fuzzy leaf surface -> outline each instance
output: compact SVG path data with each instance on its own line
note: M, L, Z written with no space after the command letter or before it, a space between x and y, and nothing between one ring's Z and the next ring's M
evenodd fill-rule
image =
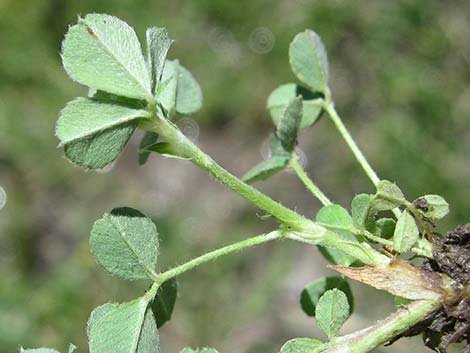
M158 139L158 134L157 134L153 132L147 131L142 138L139 147L139 158L138 156L139 165L142 165L146 163L150 154L150 152L147 147L149 147L156 143Z
M140 44L134 30L125 22L115 17L104 14L89 14L79 20L77 24L69 28L62 45L62 59L64 67L70 77L74 80L89 87L127 97L141 99L146 99L152 96L150 75L145 62Z
M202 91L198 83L190 71L188 70L180 64L178 66L177 93L176 91L176 104L175 108L178 113L185 115L193 114L194 113L201 109L203 101Z
M325 92L328 85L328 63L326 51L322 41L318 34L311 30L308 29L296 35L290 45L289 52L289 59L292 70L299 80L314 92Z
M351 212L354 225L361 229L365 228L368 223L369 223L370 219L370 213L372 198L369 194L359 194L354 197L351 204Z
M130 208L116 208L109 213L104 215L100 220L96 221L91 232L90 242L91 250L99 264L106 270L112 274L127 280L150 279L155 275L155 269L157 261L158 247L158 234L155 224L148 218L137 210Z
M409 251L419 239L419 232L418 228L414 219L409 212L403 211L397 221L393 237L393 247L397 252L402 253Z
M147 29L146 33L147 47L147 61L149 66L150 72L152 92L155 92L155 88L160 82L167 54L173 42L169 37L168 32L166 28L152 27Z
M433 221L436 221L445 217L449 212L449 205L444 198L438 195L432 194L428 194L430 195L425 195L421 197L414 201L415 207L427 218Z
M315 317L319 327L330 339L335 336L338 331L349 317L350 309L346 295L340 290L337 289L327 290L319 300L315 310Z
M406 200L402 192L398 186L394 183L387 180L382 180L376 185L377 191L372 202L372 206L375 210L379 211L383 211L390 210L401 205L406 202Z
M289 102L284 111L278 123L276 133L280 140L283 147L287 152L291 152L294 150L297 140L297 136L300 123L302 116L302 100L301 96L299 96L294 98Z
M88 336L90 353L159 353L158 340L158 333L154 317L152 311L147 309L147 302L141 298L132 301L120 304L116 304L108 303L98 307L91 313L88 323L87 332Z
M330 276L328 277L323 277L319 278L305 286L301 294L300 302L303 310L308 316L314 316L316 307L321 296L327 291L336 288L340 290L346 294L348 301L350 309L350 313L352 313L354 304L353 295L350 287L348 282L345 278L338 276Z

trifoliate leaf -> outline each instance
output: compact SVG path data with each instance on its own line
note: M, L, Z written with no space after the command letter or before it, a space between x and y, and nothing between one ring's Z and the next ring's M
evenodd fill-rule
M281 348L280 353L318 353L323 350L325 345L321 341L309 338L295 338L286 342Z
M169 37L168 32L165 28L152 27L147 29L146 33L147 45L147 62L148 62L151 80L151 88L152 92L155 92L155 88L160 82L167 54L173 42Z
M192 114L196 112L201 109L203 101L202 91L198 83L192 74L186 68L179 64L178 67L177 94L176 92L176 111L181 114L185 115Z
M116 208L109 214L105 214L100 220L96 221L91 232L90 243L92 252L96 258L97 262L106 270L112 274L127 280L150 279L155 275L155 267L157 262L158 246L158 234L155 224L148 218L137 210L130 208Z
M171 319L172 314L176 300L178 287L177 283L176 278L172 278L164 283L158 288L155 298L151 305L152 310L155 316L158 328L162 327L164 323L165 323Z
M89 87L127 97L141 99L152 97L150 76L144 59L139 41L133 29L125 22L115 17L104 14L89 14L79 20L77 24L69 28L62 45L62 60L65 69L72 79Z
M56 126L56 136L60 139L61 145L65 145L85 139L109 129L125 124L140 118L149 117L149 113L145 110L135 109L125 105L115 103L105 102L87 98L80 97L68 103L60 113Z
M187 347L180 351L180 353L218 353L218 351L212 348L200 348L194 349Z
M322 104L323 100L308 90L298 85L291 83L279 86L272 92L267 101L267 108L270 112L271 117L275 125L277 126L283 112L291 100L299 95L302 95L302 118L300 124L300 128L304 128L313 124L320 118L322 110Z
M330 225L334 227L342 228L344 230L334 230L340 237L347 241L358 243L356 237L350 232L346 230L353 228L353 222L351 217L345 209L338 205L329 205L321 208L317 214L316 217L317 222L323 223L326 225ZM330 263L346 266L353 264L356 260L355 258L340 251L329 247L317 246L320 252Z
M95 309L89 318L87 330L90 353L159 353L158 341L158 333L154 317L152 311L147 308L147 301L141 298L129 302L120 304L115 304L107 303Z
M378 211L390 210L401 205L407 201L399 187L395 184L387 180L382 180L376 185L377 192L374 196L372 202L372 208Z
M377 220L368 224L367 226L367 230L373 234L381 238L388 239L392 237L394 233L396 224L395 220L394 220L390 218L381 218Z
M293 71L299 80L314 92L325 92L328 85L328 64L326 51L320 37L313 30L307 30L296 35L294 39L290 44L289 53L290 64Z
M449 204L445 200L445 199L438 195L431 194L429 195L425 195L417 199L413 203L414 205L424 216L432 221L436 221L445 217L449 212Z
M288 152L292 152L295 148L297 140L297 135L302 115L302 100L301 96L291 99L286 107L278 123L277 127L276 134L280 141L284 149Z
M151 132L147 131L142 138L139 147L139 165L141 165L145 164L148 159L150 152L147 147L149 147L157 142L158 138L158 134Z
M363 229L370 222L371 218L371 205L372 199L371 195L365 194L359 194L354 197L351 204L351 212L354 225L360 229Z
M179 151L177 151L171 143L165 142L159 142L161 143L156 143L147 147L145 151L156 152L166 157L170 158L174 158L186 160L190 159L190 158L183 156L181 156Z
M25 349L21 347L20 348L20 353L61 353L55 349L45 348Z
M86 138L64 145L65 156L72 162L76 164L93 170L103 168L117 159L135 130L138 122L133 121L108 129Z
M410 250L415 244L419 238L419 231L415 221L413 217L407 211L403 211L397 221L393 237L393 247L397 252L402 253Z
M306 285L301 294L300 301L302 309L308 316L314 316L316 307L320 297L327 291L336 288L340 290L346 294L349 303L350 313L352 313L353 309L353 295L350 287L348 282L345 278L337 276L331 276L329 277L322 277Z
M254 167L243 176L241 179L247 183L252 183L257 181L264 180L278 172L286 167L289 161L289 158L284 156L274 156L269 159L262 162Z
M335 289L326 291L319 300L315 310L315 318L319 327L330 339L333 338L341 327L349 317L350 310L347 297L341 290Z

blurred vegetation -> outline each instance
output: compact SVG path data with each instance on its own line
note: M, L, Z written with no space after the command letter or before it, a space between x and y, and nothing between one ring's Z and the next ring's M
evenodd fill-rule
M333 93L340 113L382 177L396 181L411 199L426 193L439 193L451 203L452 212L440 232L469 221L470 170L468 166L470 149L470 5L469 1L401 0L394 1L286 0L201 0L197 1L89 0L0 0L0 185L9 196L0 216L0 352L13 352L20 346L54 346L63 351L70 340L86 352L85 324L91 308L104 302L125 300L146 290L146 284L128 285L101 272L88 251L88 234L94 220L117 205L133 206L154 217L162 237L161 263L170 266L209 249L266 230L273 224L257 219L255 210L188 164L153 157L145 167L137 168L135 142L111 170L93 174L74 167L64 159L53 134L57 113L69 99L87 92L67 78L59 60L60 44L69 24L75 23L78 14L103 11L120 17L135 27L141 39L147 26L166 26L176 42L169 57L176 57L195 74L205 93L205 107L191 121L193 130L200 126L198 143L239 176L263 157L260 151L271 127L264 100L277 85L294 80L287 59L288 44L296 33L308 27L317 31L325 41L330 57ZM174 319L161 330L164 352L176 352L186 344L215 346L222 352L276 352L282 342L294 336L320 336L310 319L302 315L297 299L304 285L327 270L315 249L283 241L215 262L182 277ZM326 118L302 134L300 145L308 160L307 170L335 201L347 206L354 192L372 192L372 187L356 165ZM311 217L319 206L288 171L258 187ZM345 330L360 328L394 310L391 298L355 284L358 311ZM382 351L414 351L411 341L406 340Z

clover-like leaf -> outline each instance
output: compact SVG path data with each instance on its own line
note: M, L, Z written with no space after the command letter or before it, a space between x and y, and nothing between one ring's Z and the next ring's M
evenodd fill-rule
M165 28L153 27L147 29L146 33L147 47L147 62L148 62L151 79L151 88L152 92L155 92L155 88L160 82L167 54L173 42L169 37L168 32Z
M371 207L372 199L371 195L365 194L359 194L354 197L351 204L351 212L354 225L361 229L365 228L368 223L370 222L371 218Z
M289 83L280 86L272 92L267 101L267 108L275 125L277 126L282 114L290 101L299 95L302 95L302 116L300 124L300 128L305 128L315 123L320 118L322 111L322 106L323 100L310 91L300 86L293 83Z
M268 178L283 169L287 166L289 161L289 157L281 156L273 156L273 157L262 162L254 167L243 176L241 179L247 183L252 183L257 181L264 180Z
M140 298L132 301L120 304L116 304L108 303L98 307L92 312L88 321L87 333L89 342L90 353L159 353L159 345L158 332L154 316L151 310L147 308L148 302L142 298Z
M401 214L396 224L393 237L393 247L397 252L402 253L410 250L415 244L419 238L419 232L418 228L414 219L409 212L405 210Z
M43 348L25 349L21 347L20 348L20 353L60 353L60 352L54 349L48 348Z
M70 77L74 80L89 87L127 97L141 99L152 97L150 76L144 59L139 41L133 29L125 22L115 17L104 14L89 14L79 20L77 24L69 28L62 45L62 59L64 67Z
M202 348L198 348L194 349L187 347L180 351L180 353L218 353L218 351L212 348L206 348L208 347Z
M138 156L139 165L142 165L146 163L151 152L147 149L156 143L157 143L159 137L157 133L147 131L142 138L139 147L139 158Z
M350 313L352 313L354 304L353 295L350 287L348 282L345 278L338 276L332 276L328 277L323 277L319 278L305 286L301 294L300 301L302 309L308 316L314 316L316 307L321 296L327 291L336 288L340 290L346 294L349 303Z
M176 278L171 278L171 279L163 283L158 289L155 297L151 305L152 310L155 316L158 328L162 327L164 323L165 323L171 319L172 314L176 300L178 287L177 283Z
M158 247L158 234L155 224L148 218L137 210L130 208L116 208L109 213L104 215L100 220L96 221L91 232L90 243L92 252L96 258L97 262L106 270L112 274L128 280L146 279L150 279L155 276L155 269L157 261Z
M373 198L372 202L372 206L375 210L379 211L383 211L390 210L403 204L407 201L406 200L403 193L397 185L387 180L382 180L376 185L377 191Z
M302 98L303 97L299 96L294 98L288 103L279 120L277 126L276 134L285 150L290 153L294 150L297 140L297 136L300 123L302 116Z
M325 292L319 300L315 310L315 318L318 325L328 338L333 338L341 327L350 316L350 310L347 297L345 293L338 289L332 289Z
M289 58L291 67L294 73L300 81L313 91L325 93L328 86L328 62L325 48L321 39L314 31L308 29L296 35L290 45L289 52Z
M309 338L295 338L286 342L281 348L280 353L319 353L325 348L325 344L318 340Z
M317 222L324 223L325 225L329 225L335 228L335 232L343 239L350 242L357 242L356 236L347 230L353 228L353 222L351 217L343 207L333 204L321 208L317 214L316 217ZM353 264L356 260L355 258L340 251L329 247L317 246L320 252L330 263L346 266Z
M449 212L449 205L443 197L433 194L425 195L417 199L413 203L414 205L424 216L432 221L436 221L445 217Z

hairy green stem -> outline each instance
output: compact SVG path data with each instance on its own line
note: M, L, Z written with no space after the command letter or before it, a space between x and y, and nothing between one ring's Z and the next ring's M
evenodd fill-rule
M209 156L202 151L177 128L176 126L166 119L157 117L157 121L150 126L151 130L165 137L167 141L175 147L182 157L188 158L201 169L207 172L224 185L242 196L283 223L296 229L302 229L311 227L313 222L277 202L241 180L227 171L219 165Z
M321 353L363 353L368 352L386 343L401 333L405 331L426 318L439 309L442 304L439 300L418 300L399 310L383 320L370 327L357 332L334 339L326 350Z
M291 166L296 173L299 178L304 184L311 193L325 206L331 205L332 203L328 198L315 184L308 176L299 162L297 157L293 156L290 161Z
M285 235L280 229L272 232L252 237L236 243L214 250L178 266L157 275L157 283L162 283L171 278L177 276L198 266L205 263L216 259L222 256L232 253L264 243L281 238Z

